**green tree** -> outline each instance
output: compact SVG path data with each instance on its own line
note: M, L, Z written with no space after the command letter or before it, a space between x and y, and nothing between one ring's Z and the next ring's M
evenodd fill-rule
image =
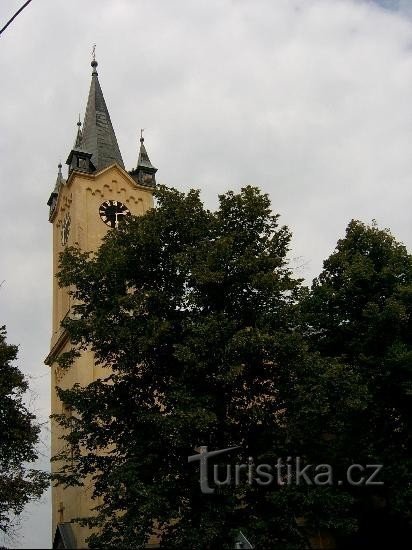
M156 520L163 531L162 542L166 547L232 547L234 532L248 523L244 488L223 490L209 498L199 492L198 468L187 464L187 458L201 444L213 449L242 445L243 454L253 452L258 428L272 434L265 446L271 446L276 430L283 431L278 421L284 408L283 397L277 396L279 379L286 376L286 359L299 355L302 346L294 334L296 301L301 283L293 278L285 260L291 235L286 227L278 227L278 216L271 214L269 198L250 186L237 194L230 192L220 197L220 207L214 214L205 209L196 190L186 195L163 187L156 191L157 207L143 216L126 221L119 230L109 233L96 257L72 248L63 253L59 283L75 286L74 296L79 302L71 319L64 321L75 349L60 361L69 368L74 353L91 346L98 364L109 367L107 377L84 387L59 392L61 399L75 411L71 418L59 417L61 424L69 429L67 456L75 456L57 478L59 483L81 483L89 473L95 478L95 496L103 495L103 503L97 507L98 516L88 522L99 527L101 532L90 539L91 546L143 546ZM283 530L300 539L292 516ZM113 449L101 457L103 449Z
M76 485L93 476L97 515L83 520L99 530L89 539L92 547L143 547L153 528L154 518L162 532L162 545L168 548L231 548L238 529L249 535L256 547L306 548L312 536L331 530L344 534L354 531L357 518L352 495L339 487L273 484L269 487L248 483L245 475L238 486L222 487L211 496L200 493L198 468L186 461L201 444L212 450L234 446L242 447L222 461L245 462L250 455L259 463L276 464L277 458L300 457L303 463L330 463L343 472L347 455L341 456L354 417L365 408L365 388L357 371L340 359L321 357L319 352L310 352L303 333L300 302L306 293L288 266L287 256L291 235L272 213L268 197L252 186L222 195L216 213L205 209L196 190L186 194L162 187L156 191L157 207L140 217L128 219L118 230L109 233L95 256L70 247L62 254L59 281L62 286L72 286L76 305L64 324L74 348L59 358L60 364L69 369L74 357L84 349L93 349L96 363L107 368L107 376L87 386L56 391L74 414L55 416L66 431L67 448L58 456L65 464L55 478L57 483ZM217 464L221 480L225 478L226 466Z
M0 529L3 533L10 534L13 524L13 517L18 516L28 502L41 496L48 484L48 475L44 472L28 468L27 464L37 460L36 445L38 441L39 427L35 422L35 416L29 412L23 401L24 394L28 388L28 384L20 370L13 363L17 357L17 347L6 343L6 330L3 325L0 329Z
M383 469L380 478L385 484L381 487L362 487L351 491L357 502L357 515L360 527L358 537L373 548L393 546L406 533L411 517L411 490L410 479L411 465L412 363L412 257L401 243L397 242L388 230L381 230L376 225L368 226L358 221L352 221L347 228L345 237L339 241L335 251L324 263L323 271L313 284L307 304L307 317L313 349L318 350L324 358L333 358L343 362L354 372L365 389L364 406L346 426L347 433L340 433L339 437L343 442L341 454L360 464L383 464Z

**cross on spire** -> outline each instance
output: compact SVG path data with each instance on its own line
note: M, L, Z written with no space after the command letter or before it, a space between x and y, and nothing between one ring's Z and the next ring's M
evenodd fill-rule
M98 74L96 69L98 65L98 63L96 60L96 44L93 44L92 53L92 60L91 65L93 69L92 75L95 76L99 75Z

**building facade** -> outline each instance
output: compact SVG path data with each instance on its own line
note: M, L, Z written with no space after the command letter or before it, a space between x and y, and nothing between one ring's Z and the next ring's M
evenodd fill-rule
M59 267L59 256L66 246L78 245L84 251L96 251L107 232L115 229L126 215L141 215L153 206L153 196L156 168L151 164L141 135L137 166L130 171L126 171L98 77L97 62L94 58L92 62L92 78L83 125L79 120L75 141L67 159L68 171L67 178L63 177L61 164L59 164L56 183L48 201L49 211L49 220L53 227L53 297L52 332L50 352L45 361L51 370L51 414L70 414L56 395L56 387L69 388L78 383L84 386L103 376L102 368L95 365L92 351L83 353L68 370L61 370L56 362L60 354L70 349L70 342L60 323L70 312L72 299L68 289L59 287L56 277ZM91 508L98 503L91 500L91 487L52 487L52 523L54 548L85 548L89 530L72 521L76 518L90 515ZM51 455L56 456L63 445L61 427L52 420L51 433ZM52 461L52 471L56 471L60 465Z

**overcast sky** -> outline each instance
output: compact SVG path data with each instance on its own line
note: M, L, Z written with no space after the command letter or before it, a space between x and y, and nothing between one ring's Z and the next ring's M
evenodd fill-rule
M58 161L65 162L74 140L78 114L83 118L91 77L91 46L96 43L99 77L127 170L136 165L139 128L145 128L146 146L153 164L158 167L158 182L186 190L192 187L201 188L206 205L215 208L218 194L251 183L270 193L274 209L293 232L292 266L309 281L316 276L352 217L390 228L398 239L412 246L412 0L69 0L34 0L0 37L1 84L0 89L0 283L0 324L7 324L10 343L20 344L19 365L31 379L33 407L43 422L49 415L49 372L42 362L48 352L51 330L51 231L46 203L56 178ZM50 545L50 501L46 498L26 511L21 532L9 546L40 549ZM24 0L0 0L0 27L18 9ZM45 429L42 443L43 463L47 468L49 435Z

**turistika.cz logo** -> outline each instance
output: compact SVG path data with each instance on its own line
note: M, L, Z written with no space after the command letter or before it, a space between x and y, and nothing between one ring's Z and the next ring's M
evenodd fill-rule
M246 482L248 485L256 484L260 486L269 486L275 484L280 486L287 485L300 485L329 486L336 485L341 486L345 484L352 486L379 486L385 483L377 479L384 465L376 464L350 464L346 470L346 479L334 480L333 467L329 464L307 464L299 457L278 458L274 464L261 463L256 464L253 458L249 457L247 463L231 464L211 464L210 460L223 454L240 449L239 446L209 451L207 446L200 446L199 453L188 457L188 463L199 462L200 466L200 486L203 494L214 494L216 487L229 486L238 486Z

